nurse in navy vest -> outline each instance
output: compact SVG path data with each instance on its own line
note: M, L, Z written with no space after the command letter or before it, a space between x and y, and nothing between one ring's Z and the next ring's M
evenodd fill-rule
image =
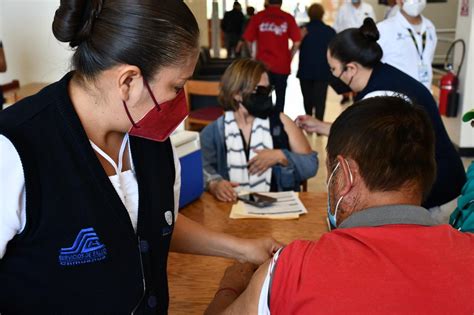
M187 115L183 86L193 72L198 57L199 31L195 18L183 1L169 0L62 0L53 21L53 33L59 41L68 43L74 51L72 62L73 70L56 83L0 113L0 177L2 182L0 195L0 314L166 314L168 309L167 260L169 250L206 255L218 255L259 264L268 259L279 244L272 239L245 240L210 231L177 213L180 184L179 162L168 137Z
M329 45L327 57L333 75L338 78L352 90L357 93L356 101L366 98L379 95L400 95L408 98L413 102L422 106L428 114L434 127L436 140L435 149L435 156L437 164L437 178L431 191L423 203L424 207L433 210L455 199L460 193L466 178L462 162L447 133L438 111L437 104L429 90L422 84L408 75L389 65L381 62L383 52L377 41L379 37L379 33L375 24L372 19L366 18L362 27L349 29L339 33ZM328 135L330 130L331 124L306 115L297 117L297 125L308 131Z

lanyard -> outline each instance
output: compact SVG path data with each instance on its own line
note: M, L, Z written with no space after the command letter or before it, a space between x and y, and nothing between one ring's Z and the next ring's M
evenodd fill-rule
M421 61L423 61L423 54L425 50L426 46L426 30L422 35L422 48L421 53L418 45L413 32L409 27L408 30L415 46L420 57Z

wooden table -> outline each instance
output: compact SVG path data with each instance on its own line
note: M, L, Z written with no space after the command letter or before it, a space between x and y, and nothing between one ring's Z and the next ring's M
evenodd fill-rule
M181 210L182 214L196 221L213 230L245 238L253 238L271 236L283 243L288 243L296 239L316 240L327 231L326 214L326 193L300 193L300 198L309 212L296 220L241 219L237 220L228 218L232 204L219 202L207 192L198 200ZM212 299L225 270L233 262L226 259L211 257L170 253L168 265L168 276L170 295L170 301L169 314L202 314Z
M4 93L4 98L6 99L5 103L8 104L12 104L28 96L35 94L41 90L43 88L48 85L50 84L48 83L41 83L35 82L37 83L32 83L24 85L19 85L21 86L17 89L10 90Z

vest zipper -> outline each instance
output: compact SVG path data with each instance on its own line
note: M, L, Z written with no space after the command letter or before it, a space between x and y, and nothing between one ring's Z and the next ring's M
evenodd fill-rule
M140 238L138 235L138 244L140 263L142 277L143 287L143 293L139 300L137 304L134 308L131 313L131 315L134 315L142 302L146 294L146 279L145 279L143 263L141 250L140 243Z

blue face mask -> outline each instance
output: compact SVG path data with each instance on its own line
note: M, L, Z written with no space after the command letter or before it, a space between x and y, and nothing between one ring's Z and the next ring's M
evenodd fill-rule
M338 168L339 168L340 164L339 161L336 166L332 172L328 180L327 185L328 196L327 199L327 210L328 214L329 226L330 230L337 228L337 214L339 207L340 204L344 197L345 196L341 196L338 200L335 207L334 214L332 214L331 202L330 197L330 186L332 178ZM350 180L351 186L353 183L353 178L348 162L344 160L348 167L349 168Z

